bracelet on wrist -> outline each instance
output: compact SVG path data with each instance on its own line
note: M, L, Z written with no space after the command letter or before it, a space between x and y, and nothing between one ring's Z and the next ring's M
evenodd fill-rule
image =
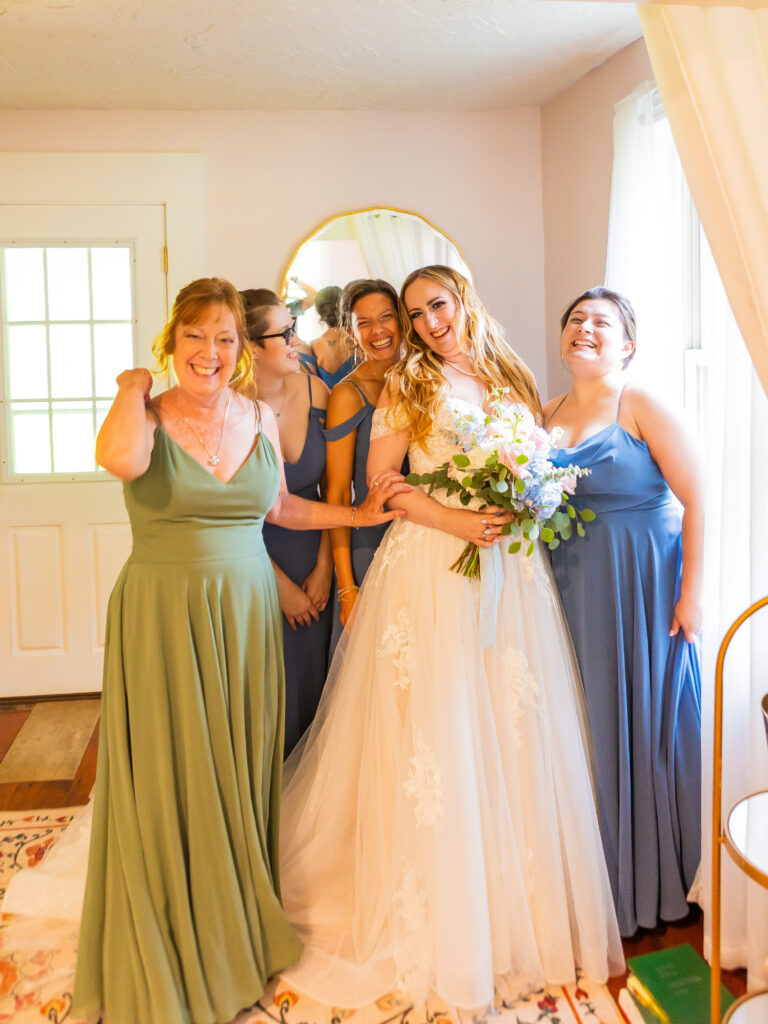
M345 596L344 595L353 591L359 591L359 587L355 585L344 587L339 589L338 592L339 597Z
M352 505L351 508L352 512L351 527L355 529L360 528L355 525L355 514L358 509L356 506Z

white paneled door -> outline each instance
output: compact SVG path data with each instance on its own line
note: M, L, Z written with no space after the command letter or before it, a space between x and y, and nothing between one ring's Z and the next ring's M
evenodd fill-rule
M119 483L87 464L92 435L108 404L115 366L126 360L152 367L151 342L167 318L164 205L0 204L0 246L4 251L2 302L2 391L0 397L3 471L0 480L0 696L23 696L94 691L100 689L106 607L112 586L130 550L130 533ZM111 282L111 262L118 261L130 280L130 312L126 314L126 286ZM86 313L77 307L79 293L86 295ZM121 309L111 314L108 302L114 300Z

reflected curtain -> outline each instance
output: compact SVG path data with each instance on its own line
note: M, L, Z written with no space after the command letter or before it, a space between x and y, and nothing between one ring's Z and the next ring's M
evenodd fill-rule
M768 391L768 129L768 10L738 5L640 3L638 7L647 48L690 187L730 303L763 387Z
M432 264L443 264L453 267L471 279L467 268L453 244L419 218L403 213L385 210L360 212L352 216L354 230L372 277L386 280L399 290L406 276L417 268Z

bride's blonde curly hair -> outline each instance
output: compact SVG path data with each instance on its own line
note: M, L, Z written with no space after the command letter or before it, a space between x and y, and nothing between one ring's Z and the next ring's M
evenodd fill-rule
M434 352L416 333L405 302L406 291L413 282L421 278L432 281L451 292L457 301L458 314L454 329L461 347L471 358L479 380L489 388L510 388L510 399L522 402L532 411L538 423L542 423L542 409L539 394L532 373L504 338L502 328L487 312L470 282L459 272L447 266L433 265L416 270L406 278L401 288L398 309L402 332L406 345L406 355L393 367L388 376L397 382L398 393L388 415L393 427L409 427L412 442L423 443L429 433L436 416L441 397L448 387L442 371L445 360Z

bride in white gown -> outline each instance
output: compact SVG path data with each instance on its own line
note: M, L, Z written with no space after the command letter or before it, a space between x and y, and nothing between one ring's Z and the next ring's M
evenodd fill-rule
M431 992L461 1009L491 1005L496 986L508 997L538 984L570 982L578 964L596 981L623 970L623 958L594 806L578 671L545 554L539 549L529 558L497 546L501 520L421 489L391 501L408 514L391 525L364 580L351 623L335 657L315 722L287 763L281 826L281 884L285 910L306 945L302 961L285 976L291 983L326 1004L357 1008L398 987L420 1002ZM540 405L532 375L507 345L465 278L448 268L434 267L412 273L403 286L401 316L409 350L375 412L368 468L369 479L401 463L407 447L412 472L429 473L461 449L451 442L452 407L482 407L492 387L503 386L540 417ZM468 540L480 544L484 583L473 582L449 569Z
M493 1003L495 986L508 998L545 982L567 983L578 965L597 982L623 970L623 957L595 813L577 668L546 557L538 548L531 557L509 554L498 544L501 519L416 490L394 502L409 514L392 524L364 581L352 621L339 646L315 721L287 763L281 827L281 877L284 908L306 944L303 958L287 979L325 1004L351 1008L367 1004L398 987L420 1002L432 991L456 1007L479 1008ZM430 472L458 450L440 424L452 422L452 405L482 406L490 386L506 386L537 415L541 409L532 376L507 345L466 280L448 268L428 268L410 276L403 289L408 353L399 378L384 391L372 434L369 476L400 466L407 447L413 472ZM76 920L87 856L88 811L38 868L18 873L3 910L56 918L64 902ZM481 545L484 582L470 581L449 568L468 540ZM386 402L402 428L393 431L387 423Z

